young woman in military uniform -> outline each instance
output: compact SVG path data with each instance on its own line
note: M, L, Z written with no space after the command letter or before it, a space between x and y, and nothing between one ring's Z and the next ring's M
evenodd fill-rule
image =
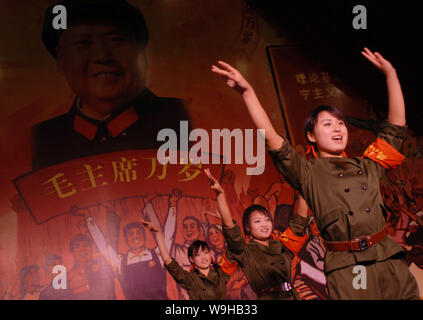
M264 207L257 205L250 206L244 212L242 220L244 232L251 239L247 242L234 219L225 197L224 190L216 179L211 175L209 169L204 169L216 194L218 206L223 225L223 232L227 245L227 251L223 259L232 265L236 264L241 267L250 285L257 295L258 299L282 299L291 300L299 298L291 286L291 280L292 259L299 251L308 237L304 235L308 219L307 213L308 209L304 202L300 202L295 216L290 222L286 231L281 234L274 233L272 217Z
M365 48L362 54L366 58L386 76L389 109L387 121L382 125L377 139L366 151L363 157L348 159L344 153L348 138L348 132L340 112L333 107L323 106L311 113L306 122L305 132L307 140L314 145L317 157L308 161L298 154L288 141L277 134L251 86L238 71L226 63L219 61L220 67L212 66L212 71L224 77L228 85L240 92L250 115L257 128L265 130L266 144L276 166L292 187L300 191L313 213L327 248L325 259L325 270L329 296L333 299L419 299L419 293L416 281L403 260L403 249L389 236L386 228L384 215L385 211L379 187L379 180L383 175L385 170L400 163L405 158L398 152L405 137L406 129L405 107L401 87L395 70L391 64L378 53L374 53ZM356 268L357 264L365 267L364 272L362 267Z
M186 289L191 300L225 300L227 296L226 291L226 285L230 276L221 269L216 263L212 262L212 257L207 243L203 241L199 240L193 242L188 249L188 257L193 266L193 271L185 271L170 255L168 249L166 248L164 236L159 227L148 221L140 220L142 224L155 234L156 239L165 267L174 279L182 288Z

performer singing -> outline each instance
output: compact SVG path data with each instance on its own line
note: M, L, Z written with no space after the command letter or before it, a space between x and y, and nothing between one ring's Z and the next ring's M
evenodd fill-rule
M340 111L331 106L319 106L306 118L304 131L307 139L311 144L317 157L308 161L298 154L286 139L278 135L258 99L252 87L235 68L219 60L220 67L212 66L212 71L224 77L228 85L241 93L250 116L258 129L265 129L266 144L277 168L293 188L299 190L313 212L320 231L328 249L325 259L325 270L329 295L333 299L419 299L419 293L417 283L403 260L404 250L389 236L385 226L384 207L379 187L379 181L385 170L401 163L404 158L398 151L405 137L406 129L405 105L399 80L395 69L383 56L364 47L363 56L385 75L388 94L389 113L375 142L370 145L362 157L347 159L344 152L348 139L348 131ZM356 265L364 265L366 274L362 274L366 283L357 285L355 278L358 274Z

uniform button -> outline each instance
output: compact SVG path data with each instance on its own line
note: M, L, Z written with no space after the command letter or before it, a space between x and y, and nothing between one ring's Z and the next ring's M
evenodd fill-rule
M365 211L368 213L372 212L371 211L371 209L369 208L365 208Z
M350 190L349 186L348 188L347 186L344 190L345 192L349 192Z
M285 261L283 260L281 260L281 264L285 264Z
M126 136L127 134L128 133L124 132L123 131L122 136Z
M341 171L338 175L339 177L343 177L344 175Z
M351 216L355 214L351 211L348 211L348 214Z
M363 171L362 170L358 170L357 173L359 175L363 174Z
M362 187L362 191L363 189L364 191L367 190L368 186L367 188L367 185L363 185Z

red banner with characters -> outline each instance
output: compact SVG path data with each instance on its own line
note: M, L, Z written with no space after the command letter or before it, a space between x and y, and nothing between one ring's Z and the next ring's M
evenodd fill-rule
M144 150L140 151L124 151L81 158L31 172L14 180L16 188L37 224L42 223L63 214L68 213L70 208L76 204L82 207L118 199L129 198L142 195L158 193L170 193L176 186L186 194L194 194L198 197L208 195L207 179L202 172L203 164L161 164L157 157L157 150ZM210 165L214 167L219 165Z

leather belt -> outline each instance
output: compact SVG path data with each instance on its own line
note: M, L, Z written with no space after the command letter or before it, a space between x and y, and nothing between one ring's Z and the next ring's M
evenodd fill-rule
M331 251L363 251L367 249L371 246L381 241L386 238L389 233L388 229L386 227L378 232L372 235L368 236L363 236L358 238L351 241L339 241L334 242L328 241L325 242L326 248Z
M288 297L292 295L293 294L291 285L288 282L284 282L274 287L266 288L262 289L257 292L258 297L267 296L277 296Z

